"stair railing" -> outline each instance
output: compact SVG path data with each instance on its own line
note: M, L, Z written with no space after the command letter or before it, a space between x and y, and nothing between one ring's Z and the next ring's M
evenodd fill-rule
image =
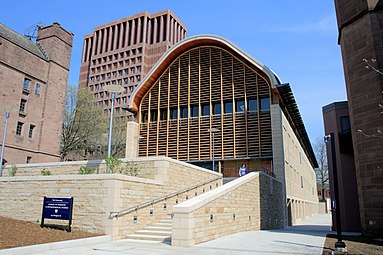
M206 181L178 191L170 193L166 195L150 200L120 211L116 212L110 212L109 215L109 219L117 218L125 215L130 213L134 211L137 211L146 207L151 206L160 202L179 195L185 193L203 186L221 179L224 178L221 176L216 178L210 179Z

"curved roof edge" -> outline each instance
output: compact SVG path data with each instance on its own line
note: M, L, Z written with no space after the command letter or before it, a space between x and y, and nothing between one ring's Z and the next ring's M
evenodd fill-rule
M220 46L230 50L235 53L248 63L254 66L263 72L269 80L271 84L271 88L276 88L277 84L281 84L279 77L269 68L261 62L252 57L233 43L222 37L215 35L197 35L195 36L189 37L181 41L169 48L145 76L134 91L128 102L128 106L131 111L136 112L138 111L139 103L146 93L175 59L188 50L201 46Z

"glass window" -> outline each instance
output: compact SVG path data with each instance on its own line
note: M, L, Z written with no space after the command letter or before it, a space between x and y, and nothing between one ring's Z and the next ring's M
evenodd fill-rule
M191 112L191 117L198 117L199 115L199 110L198 105L192 105L190 106Z
M108 100L104 100L104 105L107 106L109 105L109 101Z
M142 120L140 121L144 122L147 122L148 120L148 111L143 111L141 115Z
M170 111L170 119L177 119L178 117L178 109L176 108L171 108Z
M34 132L33 132L35 127L36 126L31 124L30 127L28 136L29 138L33 138L33 136Z
M188 107L186 106L180 106L180 118L188 118Z
M246 107L245 106L245 100L243 99L237 99L236 102L236 112L244 112Z
M141 72L141 66L137 66L137 68L136 66L137 72Z
M233 104L232 100L226 100L224 103L224 113L233 113Z
M341 132L346 132L350 131L351 127L350 126L350 121L349 116L344 116L340 118L341 126Z
M213 110L213 114L221 114L221 103L219 102L213 102L212 104Z
M28 100L22 99L21 100L19 108L19 112L24 113L25 111L25 109L27 101Z
M209 116L210 114L210 105L209 103L205 103L201 105L202 109L202 116Z
M250 97L248 100L248 111L256 111L258 110L257 99L254 97Z
M40 95L40 93L41 87L39 83L36 84L35 93L36 95Z
M160 109L160 120L167 120L167 109Z
M151 114L150 119L152 121L157 121L157 117L158 113L157 114L157 109L153 110L151 110Z
M266 97L267 98L260 98L260 110L263 111L269 111L270 109L270 98Z
M22 128L24 123L20 122L18 122L17 125L16 131L16 135L17 135L21 136L22 134Z
M23 90L29 92L29 91L31 80L30 80L26 78L24 80L23 86Z

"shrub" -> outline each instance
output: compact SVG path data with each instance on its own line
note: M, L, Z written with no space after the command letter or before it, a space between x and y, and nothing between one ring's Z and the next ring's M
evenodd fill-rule
M90 167L85 166L81 166L78 172L80 174L94 174L96 170Z
M44 176L47 176L51 175L51 172L48 170L44 168L45 169L41 170L41 174Z
M105 161L108 168L109 166L109 169L111 173L115 173L116 171L120 169L120 166L122 162L121 160L112 156L105 159Z
M140 172L139 165L137 163L133 162L127 162L125 166L124 171L123 173L131 176L137 176Z
M14 176L15 176L18 169L16 166L17 165L12 165L9 171L9 175L13 177Z

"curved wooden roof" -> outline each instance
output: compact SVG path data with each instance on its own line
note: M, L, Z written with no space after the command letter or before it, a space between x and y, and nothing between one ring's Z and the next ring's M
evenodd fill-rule
M200 35L198 36L190 37L181 41L168 50L154 66L140 83L133 93L128 103L129 109L134 112L138 112L138 110L141 100L171 64L175 60L184 53L194 48L205 46L216 46L224 49L242 61L248 66L257 70L261 76L270 81L272 88L275 88L277 84L280 84L279 77L262 63L254 59L247 54L232 43L221 37L210 35Z

